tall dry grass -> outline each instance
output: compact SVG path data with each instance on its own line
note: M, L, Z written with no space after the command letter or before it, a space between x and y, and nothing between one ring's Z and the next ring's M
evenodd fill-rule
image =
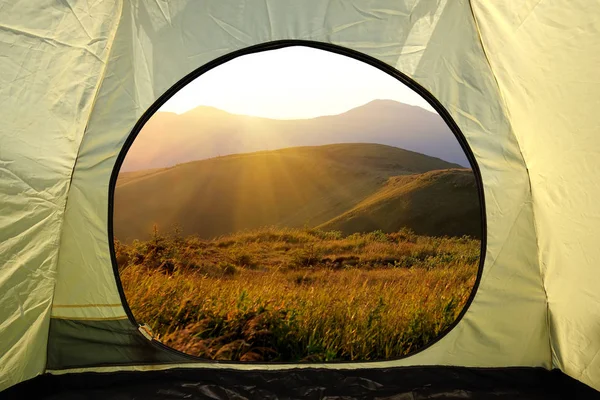
M138 321L149 324L159 339L168 345L187 353L210 359L252 361L338 361L379 360L402 356L427 344L454 321L466 302L475 281L479 254L479 241L466 238L439 238L418 236L409 231L387 234L376 232L344 236L337 232L325 232L309 229L285 229L267 228L208 240L176 235L165 237L155 233L153 240L126 245L116 242L116 248L123 285L130 306Z

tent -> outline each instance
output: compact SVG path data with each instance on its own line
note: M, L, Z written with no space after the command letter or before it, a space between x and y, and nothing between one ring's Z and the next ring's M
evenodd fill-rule
M186 0L10 1L0 4L0 366L0 396L39 391L91 398L108 386L121 394L162 393L165 397L196 390L190 398L219 398L246 391L248 397L318 398L317 394L352 395L414 391L447 393L528 393L529 398L596 396L600 387L600 215L596 196L600 195L600 97L600 2L544 0L503 1L465 0ZM486 251L477 291L458 324L426 349L398 360L356 364L244 364L207 362L167 349L134 324L115 273L109 225L114 167L136 124L140 124L187 79L236 56L294 45L307 45L379 62L403 74L435 99L463 134L481 173L486 213Z

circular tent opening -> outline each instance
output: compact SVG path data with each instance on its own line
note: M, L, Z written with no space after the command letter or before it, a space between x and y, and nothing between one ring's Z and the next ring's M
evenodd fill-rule
M120 283L133 319L150 327L156 337L166 345L202 359L257 362L323 362L387 360L407 356L435 342L457 323L474 295L482 263L485 235L481 180L474 159L462 135L445 110L425 90L395 70L358 53L330 45L288 46L271 50L267 44L223 58L191 74L168 91L139 121L120 155L114 174L111 237Z

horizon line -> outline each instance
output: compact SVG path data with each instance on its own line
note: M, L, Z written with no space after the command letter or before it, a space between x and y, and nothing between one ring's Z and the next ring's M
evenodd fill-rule
M335 143L329 143L317 145L304 145L281 147L270 149L264 149L240 153L226 153L204 158L175 163L176 164L154 167L149 167L138 169L126 170L122 169L126 161L124 160L119 171L119 175L122 173L130 173L154 170L160 170L174 168L178 166L192 163L236 156L244 156L263 153L273 152L291 149L311 148L320 147L346 145L375 145L399 149L407 152L419 154L428 157L438 159L447 163L458 165L460 167L466 169L472 169L472 165L464 166L458 163L446 160L442 158L392 145L374 142L339 142Z
M377 98L367 101L367 102L347 109L341 112L333 114L324 114L311 117L283 118L268 117L260 115L239 113L230 111L210 105L200 104L183 112L179 113L175 111L171 111L163 110L164 106L168 103L169 100L158 109L155 113L164 113L173 114L179 116L186 114L200 108L208 108L220 111L231 115L238 116L259 118L263 119L287 121L306 120L310 120L323 117L336 116L341 115L379 101L384 102L391 102L414 108L419 108L425 111L440 116L437 111L428 109L418 105L406 103L391 99Z

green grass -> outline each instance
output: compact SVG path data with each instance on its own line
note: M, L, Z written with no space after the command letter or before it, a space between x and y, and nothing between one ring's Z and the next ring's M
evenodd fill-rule
M138 322L149 324L160 341L181 351L208 359L254 361L293 361L302 362L379 360L402 356L427 344L454 321L468 298L476 278L480 242L467 237L457 238L419 236L407 230L386 234L380 231L345 236L341 232L312 229L286 229L264 228L206 240L194 236L184 237L176 233L165 237L156 232L151 240L129 244L115 243L121 278L129 304Z

